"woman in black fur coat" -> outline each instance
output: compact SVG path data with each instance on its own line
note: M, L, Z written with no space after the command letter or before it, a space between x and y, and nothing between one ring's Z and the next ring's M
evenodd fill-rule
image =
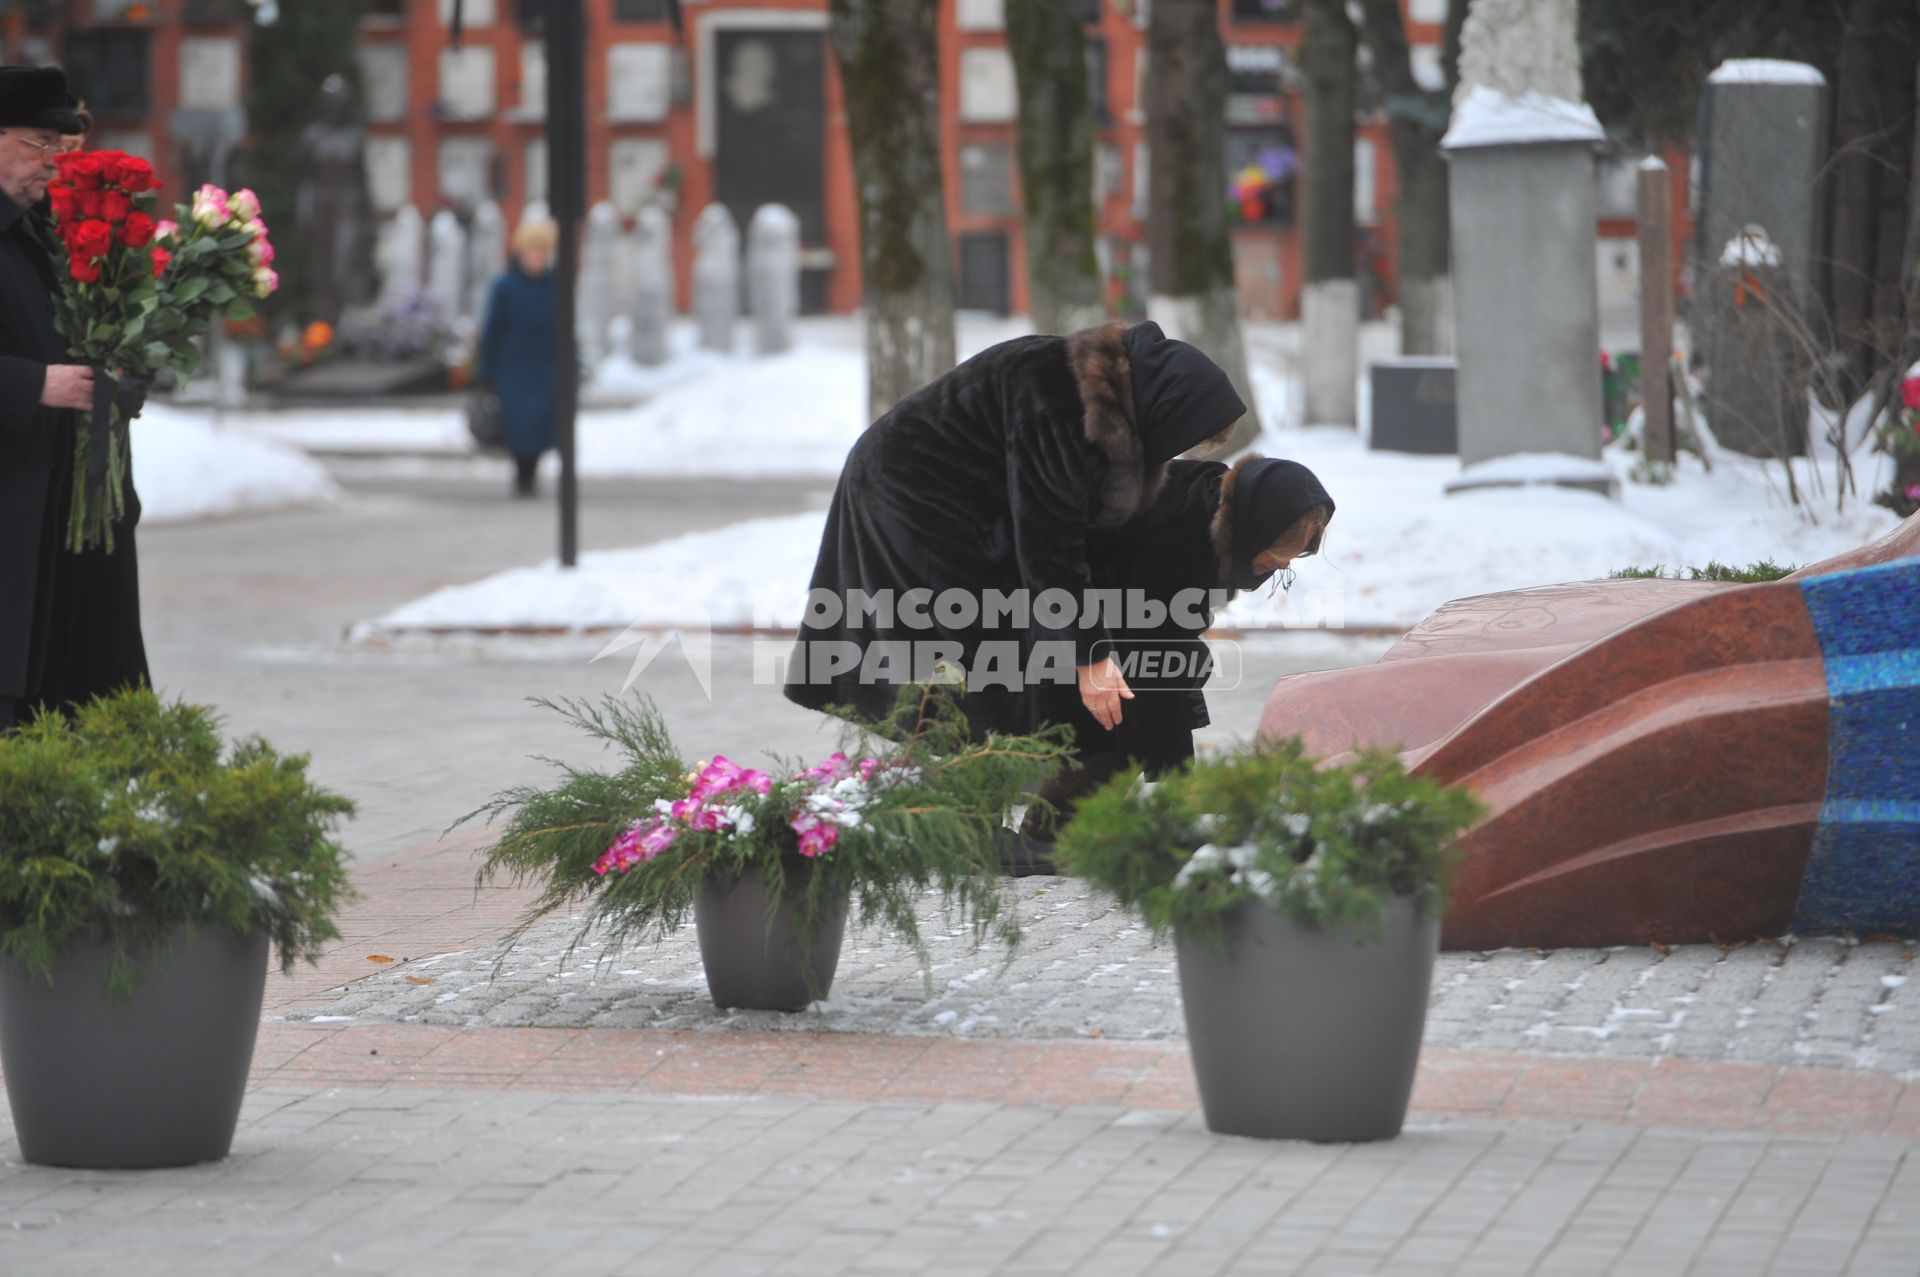
M1113 636L1106 617L1087 605L1089 536L1124 523L1152 505L1173 457L1230 430L1246 410L1224 372L1193 346L1168 338L1151 322L1130 327L1111 324L1063 336L1027 336L993 346L903 400L868 429L849 455L835 492L813 575L809 609L787 675L786 696L807 707L847 706L871 722L893 710L901 687L946 675L963 682L965 708L977 729L1022 732L1085 714L1103 731L1119 725L1133 694L1116 668L1097 661L1096 650Z

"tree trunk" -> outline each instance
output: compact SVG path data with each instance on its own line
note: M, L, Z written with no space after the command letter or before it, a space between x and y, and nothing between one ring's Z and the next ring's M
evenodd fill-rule
M1063 333L1098 324L1106 318L1095 246L1097 231L1093 190L1094 144L1086 39L1079 6L1051 0L1006 0L1006 34L1014 65L1019 101L1018 157L1024 206L1030 310L1037 332Z
M1354 257L1354 138L1356 33L1342 0L1305 0L1301 61L1307 141L1302 162L1304 184L1302 356L1307 423L1354 424L1359 300Z
M1916 50L1912 19L1900 19L1891 0L1852 0L1848 5L1834 95L1826 301L1838 357L1840 407L1860 396L1880 366L1897 355L1906 324L1903 288L1907 251L1907 225L1914 150Z
M1198 346L1226 371L1249 410L1225 448L1244 448L1259 432L1258 416L1247 371L1228 222L1224 127L1227 71L1215 0L1153 0L1149 19L1146 100L1149 159L1148 241L1151 279L1148 313L1171 335Z
M1364 35L1372 53L1374 71L1384 93L1398 181L1396 212L1402 353L1412 355L1452 354L1452 307L1449 268L1449 213L1448 170L1439 145L1450 116L1450 87L1428 91L1415 79L1399 0L1362 0ZM1465 0L1456 0L1456 7L1464 12Z
M911 0L831 0L831 35L844 93L847 125L853 153L860 214L870 421L878 418L902 398L954 367L955 355L952 250L947 227L937 119L939 92L936 6Z

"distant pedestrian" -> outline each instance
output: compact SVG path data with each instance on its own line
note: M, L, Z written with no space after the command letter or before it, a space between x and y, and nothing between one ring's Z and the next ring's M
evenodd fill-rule
M515 462L513 492L522 498L535 496L537 467L543 454L555 445L554 398L555 289L551 271L557 240L557 226L549 220L523 224L512 238L513 261L492 286L478 348L477 376L499 399L505 447Z

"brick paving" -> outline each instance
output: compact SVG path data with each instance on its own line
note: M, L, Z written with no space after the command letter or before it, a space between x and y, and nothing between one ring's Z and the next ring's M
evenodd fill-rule
M383 653L341 643L340 629L448 575L465 577L546 551L525 509L493 510L475 487L394 484L348 510L165 530L142 537L155 668L163 687L217 702L234 725L316 753L316 771L367 803L352 838L363 896L320 965L271 979L251 1089L232 1157L216 1165L136 1174L24 1167L0 1124L0 1273L82 1277L186 1273L363 1274L1407 1274L1920 1274L1920 1084L1907 942L1448 956L1442 961L1408 1131L1382 1145L1319 1146L1211 1136L1197 1116L1167 951L1070 884L1024 883L1033 943L1011 966L938 939L934 990L884 937L852 936L833 1002L802 1017L723 1017L704 1006L684 941L630 953L593 975L561 974L540 931L491 986L476 980L519 914L526 892L472 885L474 833L426 841L493 790L539 774L528 754L587 757L519 703L525 695L593 695L622 676L560 646L443 643ZM812 748L820 727L745 684L721 656L712 703L670 669L647 678L695 753L750 739L781 753ZM716 490L763 511L800 499L778 484L610 486L593 494L617 544L698 522ZM1251 728L1261 682L1327 648L1266 651L1246 693L1223 701L1216 737Z

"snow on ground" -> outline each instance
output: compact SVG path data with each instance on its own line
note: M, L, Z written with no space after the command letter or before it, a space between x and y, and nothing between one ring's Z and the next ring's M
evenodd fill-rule
M795 347L784 355L764 358L748 355L743 325L740 353L731 356L696 350L692 325L680 320L671 331L673 358L657 369L642 368L616 357L582 391L585 407L578 417L577 470L585 477L692 475L741 477L783 473L833 477L865 424L865 369L862 330L855 317L833 316L798 320ZM474 455L460 407L444 404L433 407L254 410L229 410L223 425L319 453L454 458ZM956 328L960 358L1031 330L1025 317L1006 318L963 312ZM627 408L594 408L595 399L643 399ZM549 453L545 469L557 473L557 458ZM195 408L201 419L210 419L211 409Z
M142 522L156 523L337 501L342 494L324 468L300 450L276 442L210 426L202 416L152 403L133 424L131 433L135 484L142 506Z
M1709 473L1687 456L1675 485L1653 487L1624 481L1632 456L1608 458L1623 480L1621 500L1552 487L1492 489L1447 496L1442 487L1459 472L1456 459L1367 451L1352 430L1322 428L1265 432L1259 449L1314 468L1339 504L1321 555L1300 562L1294 588L1241 596L1220 619L1223 627L1408 627L1448 600L1469 595L1598 577L1628 566L1700 566L1711 560L1741 565L1764 559L1797 566L1837 554L1889 531L1896 522L1890 512L1854 501L1838 516L1829 497L1817 497L1812 518L1789 507L1780 467L1728 456ZM576 574L562 573L552 561L434 592L378 619L370 629L571 629L691 626L789 628L800 615L820 536L823 512L751 521L630 549L584 554ZM1798 475L1804 491L1812 482L1803 464Z

